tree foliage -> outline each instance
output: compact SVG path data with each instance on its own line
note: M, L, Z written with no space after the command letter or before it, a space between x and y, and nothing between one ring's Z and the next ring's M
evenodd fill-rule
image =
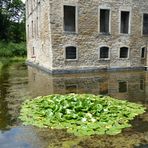
M17 42L15 43L21 42L25 40L25 6L22 2L21 0L0 0L0 40L10 42L8 41Z

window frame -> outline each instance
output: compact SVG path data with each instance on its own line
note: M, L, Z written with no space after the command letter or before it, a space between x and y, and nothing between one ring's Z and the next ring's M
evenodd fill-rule
M71 34L75 34L76 33L77 35L78 31L78 8L77 4L72 4L74 3L70 4L72 3L64 3L62 6L63 17L62 21L63 21L62 25L63 24L62 30L63 28L63 33ZM64 6L70 6L75 7L75 31L65 31L64 17Z
M130 48L127 46L121 46L119 49L118 58L121 59L129 59L130 53ZM127 58L120 58L120 52L121 48L127 48L128 49Z
M127 83L130 83L126 80L118 80L118 93L128 93L129 89L129 84ZM120 89L119 85L120 86L119 82L120 84L121 82L125 82L126 84L126 91L125 92L121 92Z
M141 27L142 25L141 31L141 35L144 36L148 36L148 34L144 34L143 30L144 28L144 14L148 14L148 12L143 12L142 15L142 19L141 24L142 22Z
M144 91L145 87L145 80L144 79L140 79L139 87L140 91ZM141 82L142 80L142 84ZM141 88L141 86L142 86L142 87Z
M72 83L73 84L68 83L64 83L64 88L66 93L70 93L71 92L67 91L67 87L75 86L76 89L75 92L72 93L78 93L78 84Z
M101 8L99 5L98 10L98 33L101 34L106 35L110 35L111 33L111 21L112 19L111 20L112 12L110 7L107 7L103 6L105 7L101 6ZM109 32L107 33L103 32L102 33L100 29L101 25L100 20L101 12L100 14L101 9L104 10L109 10Z
M65 61L77 61L78 59L78 51L77 46L73 45L68 45L64 47L64 57ZM66 48L68 48L69 47L75 47L76 49L76 58L74 59L67 59L66 56Z
M146 52L147 48L144 46L142 46L140 52L140 57L141 59L145 59L146 57ZM144 57L142 57L142 50L144 47Z
M98 56L99 60L110 60L110 47L106 45L101 45L98 50ZM100 54L101 52L100 51L102 47L107 47L108 49L108 58L100 58Z
M31 58L36 58L36 56L35 47L33 46L31 50Z
M132 20L131 19L132 13L131 9L120 9L119 12L119 34L122 35L130 35L131 33L131 26ZM121 12L129 12L129 20L128 29L128 33L121 33Z

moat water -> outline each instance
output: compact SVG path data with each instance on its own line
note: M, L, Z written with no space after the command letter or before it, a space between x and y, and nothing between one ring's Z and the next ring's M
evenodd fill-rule
M132 102L140 103L148 108L148 72L142 71L136 71L132 72L127 71L113 72L105 72L84 74L60 75L52 76L45 73L34 68L28 67L23 63L15 63L8 65L4 66L0 71L0 148L148 148L148 111L142 115L138 116L132 123L132 128L125 129L122 133L115 136L94 136L79 138L72 135L68 134L63 130L59 130L43 129L30 126L23 126L21 122L18 118L20 109L22 102L28 99L43 95L53 94L80 93L89 93L96 94L109 95L118 99L126 99Z

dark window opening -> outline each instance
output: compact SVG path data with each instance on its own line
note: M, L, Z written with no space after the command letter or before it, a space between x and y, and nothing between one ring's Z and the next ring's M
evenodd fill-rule
M66 59L76 59L77 58L76 53L76 47L70 46L71 47L66 47Z
M144 35L148 35L148 14L143 14L143 33Z
M120 82L119 83L119 92L122 93L127 92L127 82L126 81L122 81Z
M107 95L108 93L108 83L106 82L102 83L100 85L100 94L103 95Z
M32 51L32 55L35 55L35 50L33 46Z
M75 6L64 6L64 31L75 32L76 30L76 21L75 23L76 19L75 21L76 16L75 12L76 14L76 10Z
M107 47L101 47L100 50L100 58L109 58L109 48Z
M105 33L109 33L109 20L110 10L102 9L100 9L100 32Z
M34 24L32 20L32 37L34 37Z
M29 40L29 25L27 25L27 36Z
M140 90L144 90L144 80L140 80Z
M33 47L31 51L31 55L32 53L31 58L36 58L35 53L35 48Z
M120 48L120 58L128 58L128 48L127 47L124 47Z
M143 47L141 53L141 58L145 58L145 47Z
M75 84L71 84L73 85L66 85L65 90L66 88L66 92L67 94L72 93L77 93L77 85Z
M128 34L129 32L129 15L130 13L126 11L122 11L121 14L121 23L120 32L123 33Z

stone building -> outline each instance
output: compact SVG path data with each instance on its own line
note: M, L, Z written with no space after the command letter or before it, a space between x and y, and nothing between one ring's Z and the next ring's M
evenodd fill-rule
M143 69L148 67L148 54L147 50L148 44L148 0L77 0L26 0L26 26L27 38L28 58L27 60L28 64L33 65L52 73L62 73L77 72L94 71L113 69L136 69L138 68Z

